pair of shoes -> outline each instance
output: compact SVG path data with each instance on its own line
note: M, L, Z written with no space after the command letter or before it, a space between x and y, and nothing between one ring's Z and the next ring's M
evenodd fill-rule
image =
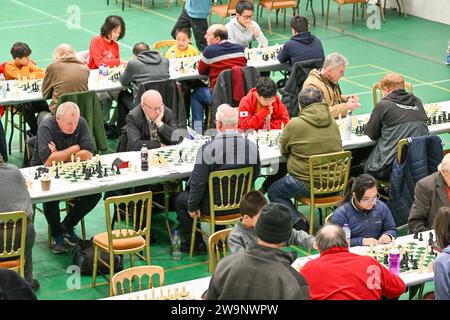
M34 279L33 280L32 279L30 283L29 281L29 284L33 291L34 292L38 291L40 287L40 282L39 284L38 280Z
M79 243L81 239L75 233L73 228L69 228L71 229L67 229L63 234L65 243L70 246L75 246Z
M201 255L206 254L207 250L206 245L203 240L200 242L195 244L194 247L194 253L197 255ZM189 253L190 251L190 244L188 243L182 243L181 246L181 252L184 252Z
M66 253L68 251L64 242L64 236L62 235L58 235L53 237L53 245L52 252L56 254Z

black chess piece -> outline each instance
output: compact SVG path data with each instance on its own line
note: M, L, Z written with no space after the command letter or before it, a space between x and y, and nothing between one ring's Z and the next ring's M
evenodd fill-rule
M388 255L386 254L385 253L383 263L386 265L388 265L389 261L388 259Z
M410 269L408 262L404 263L404 266L403 267L405 271L409 271Z
M104 169L104 173L103 176L106 177L108 176L107 170L106 166Z
M9 92L10 91L9 84L8 82L7 84L6 91Z
M429 116L427 119L427 125L431 125L432 124L431 119Z
M437 124L441 124L442 123L442 119L441 115L439 115L437 120Z
M60 168L56 167L55 175L55 179L59 179L60 178L59 173L59 169Z
M121 174L119 166L117 166L116 169L116 174L119 175Z
M418 237L418 233L416 230L414 233L413 239L416 239L417 241Z
M181 61L180 66L180 70L184 70L184 65L183 61Z
M73 178L76 178L77 177L76 172L76 170L74 170L73 172L73 176L72 174Z
M35 174L34 179L37 180L38 180L39 176L38 173L39 175L38 171L35 171Z
M85 171L85 175L84 180L90 180L90 176L89 171L87 168Z
M433 116L432 121L433 126L435 124L437 124L437 120L436 116Z
M417 270L418 268L418 264L416 263L418 263L417 259L415 259L413 260L413 264L412 268L413 270Z
M183 163L183 157L182 159L183 153L183 151L181 150L179 150L179 158L178 163Z
M101 170L99 170L98 173L97 178L103 178L103 175Z
M423 241L422 233L419 234L419 239L417 240L422 241Z
M247 60L250 60L250 53L248 51L247 56Z
M197 62L194 62L193 66L193 70L194 68L196 71L197 67Z

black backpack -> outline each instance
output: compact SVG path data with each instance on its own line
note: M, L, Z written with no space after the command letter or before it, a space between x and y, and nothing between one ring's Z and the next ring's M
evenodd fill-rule
M93 269L93 264L94 250L93 245L92 240L82 240L74 247L73 252L73 264L78 266L82 275L92 275ZM114 255L114 273L118 272L123 270L123 255ZM109 269L104 265L101 262L97 261L97 274L109 274ZM109 258L109 254L103 251L100 251L100 258L104 261L109 264L110 262Z

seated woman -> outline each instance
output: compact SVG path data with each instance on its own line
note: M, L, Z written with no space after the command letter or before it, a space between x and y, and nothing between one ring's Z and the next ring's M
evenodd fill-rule
M442 248L442 252L435 260L433 265L434 277L434 282L435 296L436 300L450 300L450 207L441 207L438 211L434 223L437 243L440 248Z
M366 246L380 244L387 244L397 237L396 226L392 215L387 205L379 200L379 195L377 190L375 178L368 174L362 174L357 177L349 180L345 193L345 197L340 207L336 209L332 217L331 222L342 227L345 223L349 225L351 232L351 246Z

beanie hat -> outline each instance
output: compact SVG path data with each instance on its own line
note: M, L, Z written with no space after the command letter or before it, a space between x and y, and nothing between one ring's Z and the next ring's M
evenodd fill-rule
M282 243L287 241L290 239L292 232L292 217L289 209L286 205L278 203L269 203L262 208L261 212L256 224L255 228L255 232L258 238L266 242L271 243Z

